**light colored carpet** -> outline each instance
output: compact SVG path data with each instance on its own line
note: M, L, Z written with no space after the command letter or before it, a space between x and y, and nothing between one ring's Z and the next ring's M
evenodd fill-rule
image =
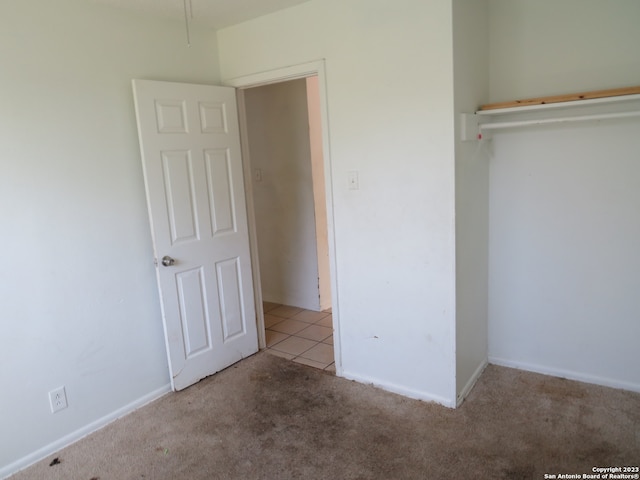
M589 474L594 466L638 465L640 461L640 394L601 387L489 365L464 405L456 410L409 399L340 378L262 352L177 394L170 394L112 424L43 461L15 475L12 480L39 479L91 480L124 479L306 479L543 479L545 473ZM61 463L49 467L55 456Z

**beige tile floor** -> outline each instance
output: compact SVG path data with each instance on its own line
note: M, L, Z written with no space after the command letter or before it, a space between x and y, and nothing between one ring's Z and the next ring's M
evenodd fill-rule
M318 312L267 302L263 302L267 352L293 361L320 369L335 372L333 341L332 315L330 310Z

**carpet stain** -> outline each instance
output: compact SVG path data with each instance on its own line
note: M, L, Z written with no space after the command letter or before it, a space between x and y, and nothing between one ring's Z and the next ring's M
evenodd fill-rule
M524 465L522 466L516 466L503 470L501 478L511 480L528 480L536 478L536 468L532 465Z
M272 378L271 377L269 373L263 372L253 372L249 377L250 381L255 382L260 382L267 381Z
M582 451L578 452L578 458L582 460L589 460L595 465L602 465L613 462L612 460L616 459L619 449L614 445L601 441L593 445L586 445L586 448Z
M542 394L553 400L556 400L560 399L564 401L568 399L580 399L584 398L586 394L584 390L580 385L561 378L552 378L538 384L536 388L537 392Z
M99 470L101 478L135 478L207 480L335 479L346 480L410 480L466 478L538 479L548 472L588 471L594 465L622 464L637 461L640 426L640 395L491 366L487 368L464 404L455 410L433 404L412 400L344 379L266 354L260 354L178 393L168 395L61 451L58 458L65 461L55 469L42 462L16 475L15 480L89 478Z

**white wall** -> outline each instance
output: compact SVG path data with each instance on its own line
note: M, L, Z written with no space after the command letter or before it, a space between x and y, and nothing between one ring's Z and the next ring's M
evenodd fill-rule
M191 49L185 46L183 25L142 18L79 0L25 0L0 3L0 57L2 61L0 127L0 217L3 223L2 236L3 268L0 277L0 378L4 389L0 402L1 443L0 454L0 478L49 452L116 413L167 391L169 380L155 276L130 81L133 77L210 83L218 80L215 35L194 29ZM70 407L56 414L50 414L47 391L64 384Z
M640 56L638 52L638 42L640 15L640 3L636 0L490 0L490 60L491 102L504 101L541 96L638 85L640 77Z
M595 125L578 125L530 130L526 132L505 132L495 136L491 176L491 199L490 354L493 362L573 378L640 391L640 370L637 359L637 340L640 336L640 256L637 249L640 244L640 164L638 160L640 123L636 120Z
M251 168L254 173L252 180L263 300L314 310L320 310L313 184L309 134L306 83L304 79L247 89L244 93ZM257 181L255 173L258 169L261 173L261 180Z
M489 159L478 147L478 141L461 141L459 114L476 112L478 106L488 101L489 91L489 69L488 2L480 0L453 0L454 98L456 118L455 126L456 196L456 385L459 400L466 395L487 363L488 327L488 271Z
M417 397L431 399L450 405L455 405L454 193L453 86L451 1L388 0L312 0L302 5L219 31L220 61L223 80L325 58L326 62L330 151L326 153L331 162L335 233L337 273L337 311L342 357L337 373ZM359 172L360 190L348 190L348 171Z
M493 136L490 182L490 248L489 353L492 362L640 391L640 370L637 359L637 340L640 336L640 276L640 216L640 164L638 160L640 124L637 119L506 131ZM640 44L640 2L619 0L612 2L573 0L554 1L490 0L491 97L493 101L634 85L640 77L640 57L636 46Z

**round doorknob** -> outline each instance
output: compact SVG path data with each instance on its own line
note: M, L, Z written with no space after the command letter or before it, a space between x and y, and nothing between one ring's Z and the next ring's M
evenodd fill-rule
M162 265L166 267L171 266L175 263L175 260L169 256L164 256L161 261Z

